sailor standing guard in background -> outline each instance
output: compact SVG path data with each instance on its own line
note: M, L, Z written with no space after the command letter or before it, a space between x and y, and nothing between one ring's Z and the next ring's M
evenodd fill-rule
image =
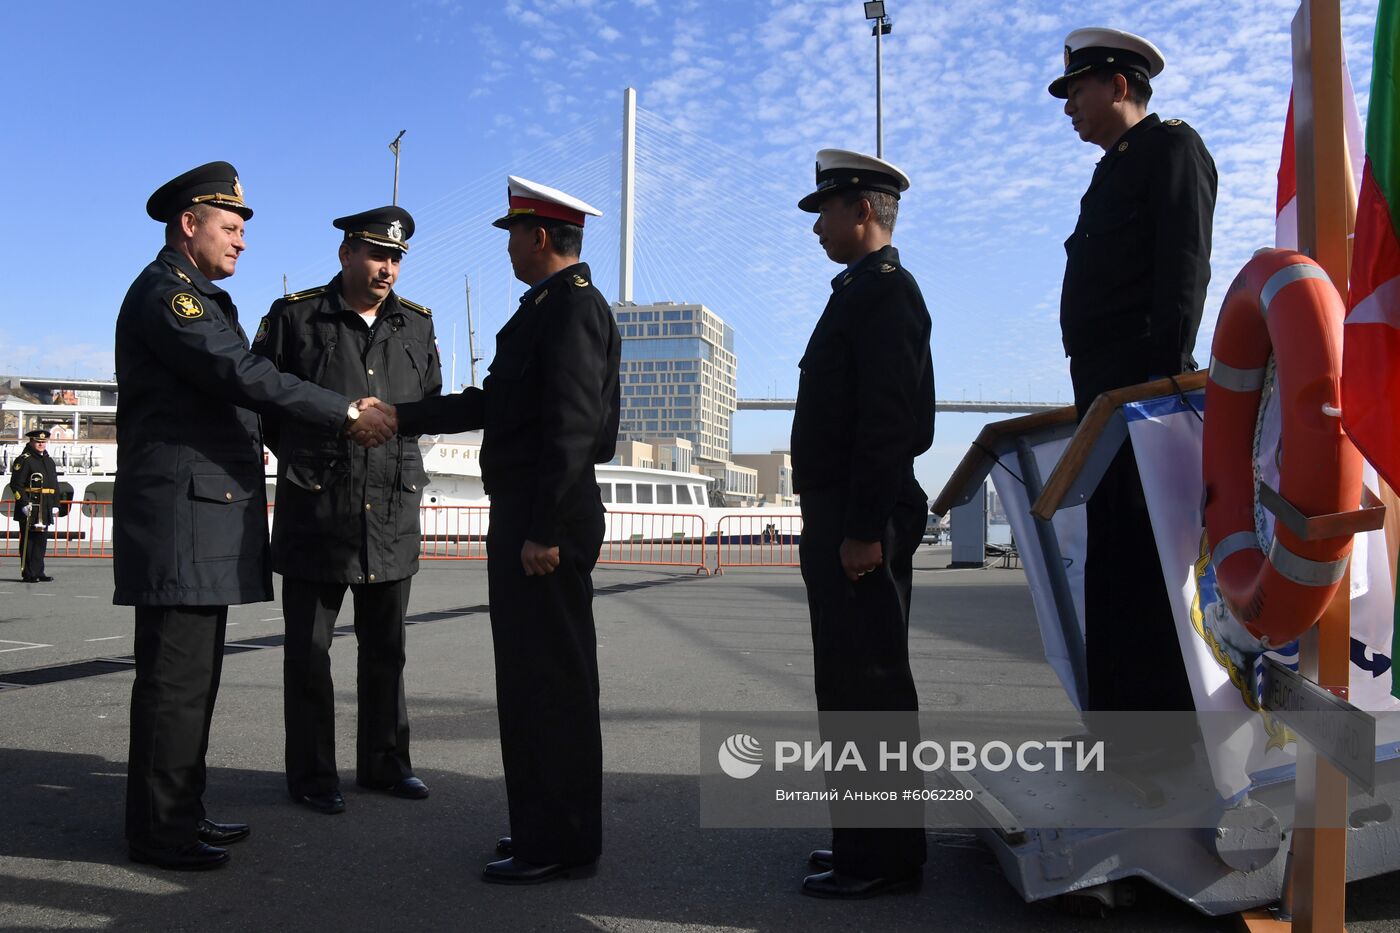
M19 548L22 582L50 582L53 578L46 573L45 562L48 531L58 513L58 484L56 467L46 448L51 432L41 428L27 432L29 440L24 449L12 462L10 488L14 497L15 519L19 526Z
M247 837L247 825L208 821L203 802L209 732L220 679L228 606L272 599L262 437L258 414L300 421L302 430L347 431L363 445L381 443L393 435L394 420L367 398L358 401L279 372L271 363L252 354L230 295L213 282L231 276L244 247L243 225L252 215L232 164L214 161L184 173L159 188L147 201L147 214L165 227L165 245L129 288L116 320L115 363L119 392L116 417L118 469L113 496L114 604L135 606L135 679L132 691L125 833L132 860L168 869L195 870L219 867L230 857L222 845Z
M620 338L609 305L592 283L590 268L579 260L585 216L601 212L555 189L512 176L508 180L509 212L493 224L510 232L507 247L515 276L528 286L515 313L496 336L497 351L484 386L397 407L401 430L410 434L483 429L481 471L491 508L487 540L490 613L495 656L499 722L511 831L496 844L502 858L485 866L484 881L524 885L570 874L589 874L601 851L602 750L599 717L599 688L591 574L604 536L605 518L593 466L613 458L618 430Z
M283 576L285 765L291 799L325 814L344 811L335 758L334 690L329 652L334 626L348 587L352 594L358 647L356 781L361 786L412 799L427 798L429 789L413 772L409 754L409 726L404 685L406 609L420 549L420 503L427 476L416 437L400 434L381 447L359 450L334 428L314 429L266 418L263 425L278 462L276 510L272 533L272 568ZM441 393L441 372L430 311L393 291L415 224L402 207L389 206L333 220L333 226L345 232L338 251L341 270L326 286L278 298L257 330L252 349L283 371L352 397L373 396L409 401Z
M1192 356L1207 287L1217 175L1213 161L1197 133L1182 121L1147 113L1152 79L1166 66L1160 51L1144 38L1114 29L1090 28L1072 31L1065 39L1065 73L1050 84L1049 94L1065 100L1064 110L1080 138L1105 150L1084 196L1075 230L1065 244L1067 259L1061 296L1061 328L1078 412L1081 419L1099 393L1197 369ZM1089 709L1094 710L1192 710L1194 706L1132 446L1125 441L1088 501L1084 596ZM1139 732L1137 739L1153 746L1163 737Z
M832 729L841 716L821 716L822 738L840 748L845 740L917 744L918 698L907 655L913 556L926 526L927 497L914 477L914 459L931 446L934 430L934 387L930 348L931 320L918 285L891 244L901 192L910 186L905 174L887 161L847 150L825 149L817 153L816 190L799 201L799 209L820 214L812 229L830 259L847 267L832 280L832 293L803 354L791 443L795 490L801 495L803 531L798 552L811 615L817 705L820 712L882 711L890 734L852 734ZM832 850L814 850L809 861L822 871L805 878L802 893L827 898L861 898L919 883L926 854L922 803L889 808L880 828L859 828L860 813L833 803ZM912 789L897 776L887 790ZM873 747L862 753L866 761L879 760Z

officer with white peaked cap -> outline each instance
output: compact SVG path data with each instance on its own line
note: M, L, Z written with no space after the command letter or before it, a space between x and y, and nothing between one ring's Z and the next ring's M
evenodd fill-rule
M510 175L508 212L493 224L509 232L508 251L516 278L528 285L518 309L496 336L497 352L483 386L397 406L401 431L410 434L483 430L481 472L491 505L487 542L490 615L495 654L499 722L511 833L496 842L501 859L487 864L482 878L491 883L528 884L565 876L590 874L601 852L602 755L592 577L604 535L604 512L593 467L612 459L618 430L620 338L609 305L594 285L588 265L579 261L585 218L601 214L594 206L548 186Z
M901 194L911 186L906 174L888 161L850 150L824 149L817 154L816 190L799 200L799 209L819 215L812 228L828 257L845 268L831 281L832 293L803 354L791 443L795 489L800 493L803 524L799 558L811 615L816 701L822 717L822 739L840 747L854 741L868 762L878 759L875 743L918 745L917 692L908 661L908 627L913 557L926 525L927 497L914 476L914 459L932 445L934 426L934 393L930 346L931 320L918 285L891 244ZM922 804L891 805L880 813L880 829L861 821L869 812L835 802L831 849L816 849L808 859L819 871L803 880L804 895L852 900L918 884L926 857ZM919 786L917 774L860 776L865 790L902 794ZM846 730L839 714L846 711L880 711L885 728Z
M1065 243L1067 258L1061 294L1061 329L1080 417L1100 393L1196 369L1193 351L1210 274L1211 235L1217 184L1216 168L1199 135L1181 119L1161 120L1147 109L1152 93L1151 81L1165 68L1162 53L1147 39L1114 29L1092 28L1072 31L1065 39L1065 70L1047 88L1053 97L1065 100L1064 110L1079 137L1105 151L1083 196L1075 229ZM1087 503L1088 538L1084 570L1088 709L1094 710L1191 710L1193 703L1132 447L1125 443Z

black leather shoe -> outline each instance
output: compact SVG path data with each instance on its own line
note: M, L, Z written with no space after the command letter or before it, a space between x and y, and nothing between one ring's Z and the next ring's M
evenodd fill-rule
M922 878L921 873L893 878L876 878L870 879L858 878L828 870L805 878L800 891L805 895L822 898L851 900L869 898L884 893L917 888Z
M250 828L248 824L238 823L217 823L204 818L198 826L198 838L200 842L215 846L221 846L240 841L247 838L250 834Z
M512 856L513 852L513 844L511 835L503 835L497 839L495 851L500 855L508 858Z
M418 778L414 776L409 776L392 785L387 789L390 794L400 798L417 800L426 799L429 795L429 788Z
M54 577L46 575L41 575L36 578L37 582L52 582L54 579Z
M307 794L293 797L294 801L315 811L329 815L338 814L344 812L346 805L342 794L338 791L325 794Z
M832 850L828 849L814 849L809 855L809 864L816 868L828 871L832 869L833 865L833 857Z
M133 843L129 844L129 856L132 861L170 870L185 871L207 870L222 866L229 861L229 853L224 849L211 846L200 841L185 846L173 847L162 847L142 845Z
M490 883L522 885L541 883L556 878L579 878L590 877L596 873L596 861L578 864L558 863L538 865L511 857L488 863L483 872L483 880Z

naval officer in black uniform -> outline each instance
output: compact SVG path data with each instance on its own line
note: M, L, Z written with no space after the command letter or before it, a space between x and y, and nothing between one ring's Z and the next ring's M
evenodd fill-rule
M798 202L802 210L819 214L813 228L830 260L847 267L832 280L833 291L804 352L791 441L795 490L800 494L803 523L799 557L811 614L817 706L820 711L899 711L916 717L919 702L908 659L908 629L913 557L926 525L927 497L914 477L914 459L932 445L934 425L934 392L930 345L931 321L918 285L891 244L900 194L910 186L905 174L887 161L847 150L825 149L817 153L816 190ZM918 883L927 852L920 805L905 808L903 825L880 828L833 827L833 849L812 852L811 862L823 871L805 878L802 893L820 897L859 898ZM893 716L902 732L917 732L917 722Z
M118 470L114 493L114 604L135 606L135 660L125 831L132 859L170 869L206 869L225 864L229 854L220 845L247 837L248 826L208 821L203 804L209 730L219 683L228 605L272 599L260 414L272 414L326 431L351 430L363 444L381 443L393 434L393 418L364 399L354 404L346 396L280 373L271 363L252 354L230 295L213 282L231 276L244 246L243 223L252 216L233 165L215 161L188 171L160 187L147 202L147 215L165 226L165 245L136 278L123 300L116 324Z
M491 500L487 542L489 591L502 751L512 834L497 843L503 859L487 864L483 876L488 883L523 884L590 872L601 851L601 744L598 676L591 576L604 535L604 512L593 467L613 457L618 429L620 338L611 311L579 257L585 216L598 210L553 188L510 176L508 213L493 223L509 232L508 251L516 278L529 285L515 313L496 336L496 355L483 388L398 406L400 429L408 434L484 429L481 458L483 482Z
M405 616L420 549L419 505L427 478L416 437L400 434L381 447L359 450L335 430L291 425L283 431L269 418L269 437L278 457L277 501L272 538L273 569L283 576L282 597L286 630L284 676L285 761L289 793L295 801L327 815L344 811L334 751L334 692L329 651L333 629L348 587L352 594L358 647L356 783L409 799L426 799L429 788L414 774L409 755L409 725L404 688ZM393 289L415 225L408 210L391 205L333 220L333 226L344 232L338 253L341 270L327 285L277 299L256 332L252 349L288 373L351 397L376 396L409 401L441 394L441 373L430 310L402 297Z
M1210 274L1209 258L1218 173L1198 133L1179 119L1162 120L1146 111L1152 92L1150 81L1165 67L1161 52L1146 39L1113 29L1093 28L1073 31L1065 40L1065 72L1048 86L1051 95L1065 100L1064 110L1080 138L1105 150L1084 196L1075 230L1065 244L1067 259L1061 297L1061 328L1080 418L1101 392L1194 370L1193 351ZM1085 617L1089 707L1093 710L1190 710L1194 708L1131 443L1124 444L1087 504L1088 535L1085 568Z
M45 560L49 527L53 524L59 510L58 485L56 465L46 448L51 433L46 429L40 428L27 432L28 443L11 464L10 488L15 500L15 517L19 525L19 547L22 582L50 582L53 578L46 573Z

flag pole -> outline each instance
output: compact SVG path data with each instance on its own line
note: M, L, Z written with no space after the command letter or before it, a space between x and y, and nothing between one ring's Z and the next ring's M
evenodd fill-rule
M1299 250L1317 261L1342 297L1348 294L1350 224L1354 223L1354 209L1349 210L1347 199L1351 169L1347 157L1343 119L1342 50L1340 0L1303 0L1292 23L1299 236ZM1297 928L1315 933L1344 933L1346 869L1347 778L1306 742L1297 743L1295 828L1290 898ZM1348 698L1350 647L1350 570L1349 566L1334 599L1316 625L1300 641L1300 673L1344 699Z

